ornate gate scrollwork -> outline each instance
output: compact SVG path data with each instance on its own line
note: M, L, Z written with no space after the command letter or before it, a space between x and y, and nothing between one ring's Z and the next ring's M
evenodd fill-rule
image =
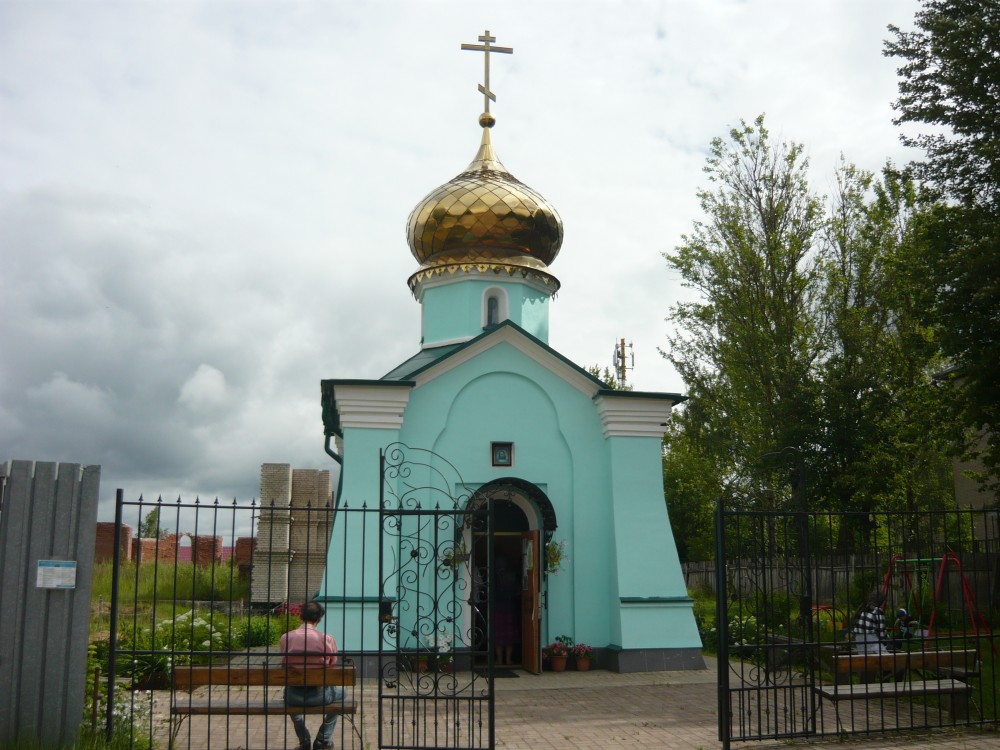
M380 537L380 571L381 593L379 655L379 744L385 748L492 748L494 744L494 719L491 578L493 560L492 509L489 504L471 505L461 476L453 465L433 452L394 442L381 455Z

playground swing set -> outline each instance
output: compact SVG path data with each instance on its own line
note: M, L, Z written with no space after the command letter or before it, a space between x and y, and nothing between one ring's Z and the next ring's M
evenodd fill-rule
M882 582L882 592L888 597L894 578L898 578L903 594L901 602L909 602L909 612L920 622L924 622L925 608L923 602L927 582L934 578L934 585L931 590L930 615L921 637L928 639L938 636L985 636L990 639L993 653L999 656L997 646L993 643L987 620L977 605L974 593L962 568L961 559L950 550L938 557L918 558L906 558L898 553L892 556ZM938 629L943 599L942 594L946 595L946 577L949 570L957 574L961 585L962 611L966 614L970 629L957 631L953 630L942 631Z

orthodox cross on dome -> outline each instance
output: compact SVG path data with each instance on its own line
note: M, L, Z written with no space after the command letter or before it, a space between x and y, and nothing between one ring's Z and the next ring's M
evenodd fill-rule
M490 116L486 119L493 119L489 114L489 106L490 100L496 101L496 97L490 89L490 52L512 54L514 49L510 47L501 47L492 45L496 40L487 29L478 39L483 44L461 44L461 50L484 51L485 66L484 83L478 86L478 90L484 95L485 107L484 115Z

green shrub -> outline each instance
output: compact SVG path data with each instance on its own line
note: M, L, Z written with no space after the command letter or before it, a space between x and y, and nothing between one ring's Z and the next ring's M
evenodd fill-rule
M281 636L286 630L286 625L289 618L283 617L275 617L268 615L255 615L233 626L234 642L241 647L251 648L277 644Z
M190 609L173 618L168 617L148 627L139 626L122 634L116 663L118 674L140 680L166 674L173 664L206 663L212 653L229 651L232 645L230 636L229 619L224 616L211 617L207 620Z
M716 626L716 602L714 593L710 588L696 592L688 592L694 601L693 611L704 649L710 653L717 653L718 643L718 634Z

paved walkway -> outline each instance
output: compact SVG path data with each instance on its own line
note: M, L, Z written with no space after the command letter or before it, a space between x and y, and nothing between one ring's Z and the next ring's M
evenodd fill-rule
M622 674L604 671L551 673L496 680L496 747L508 750L605 750L609 748L669 748L673 750L714 750L721 747L717 737L717 692L715 662L709 658L707 670ZM887 735L857 736L845 743L831 738L784 742L732 743L735 750L786 750L790 747L842 746L847 744L860 750L997 750L1000 746L1000 732L937 730L923 734L908 732ZM248 725L237 720L232 724L212 722L210 748L296 747L289 722L280 718L253 718ZM366 685L363 715L365 738L373 750L377 744L375 689ZM177 747L196 749L210 746L204 723L189 734L183 732ZM338 727L336 747L369 749ZM310 727L319 721L313 716Z
M496 680L497 746L514 750L594 750L608 748L669 748L673 750L710 750L721 747L717 727L717 684L715 659L707 659L707 670L624 674L602 671L565 673ZM912 750L997 750L1000 746L1000 733L974 731L937 730L927 734L905 733L856 737L845 743L829 737L809 740L732 743L734 749L758 750L825 745L840 747L847 743L859 750L897 748Z

